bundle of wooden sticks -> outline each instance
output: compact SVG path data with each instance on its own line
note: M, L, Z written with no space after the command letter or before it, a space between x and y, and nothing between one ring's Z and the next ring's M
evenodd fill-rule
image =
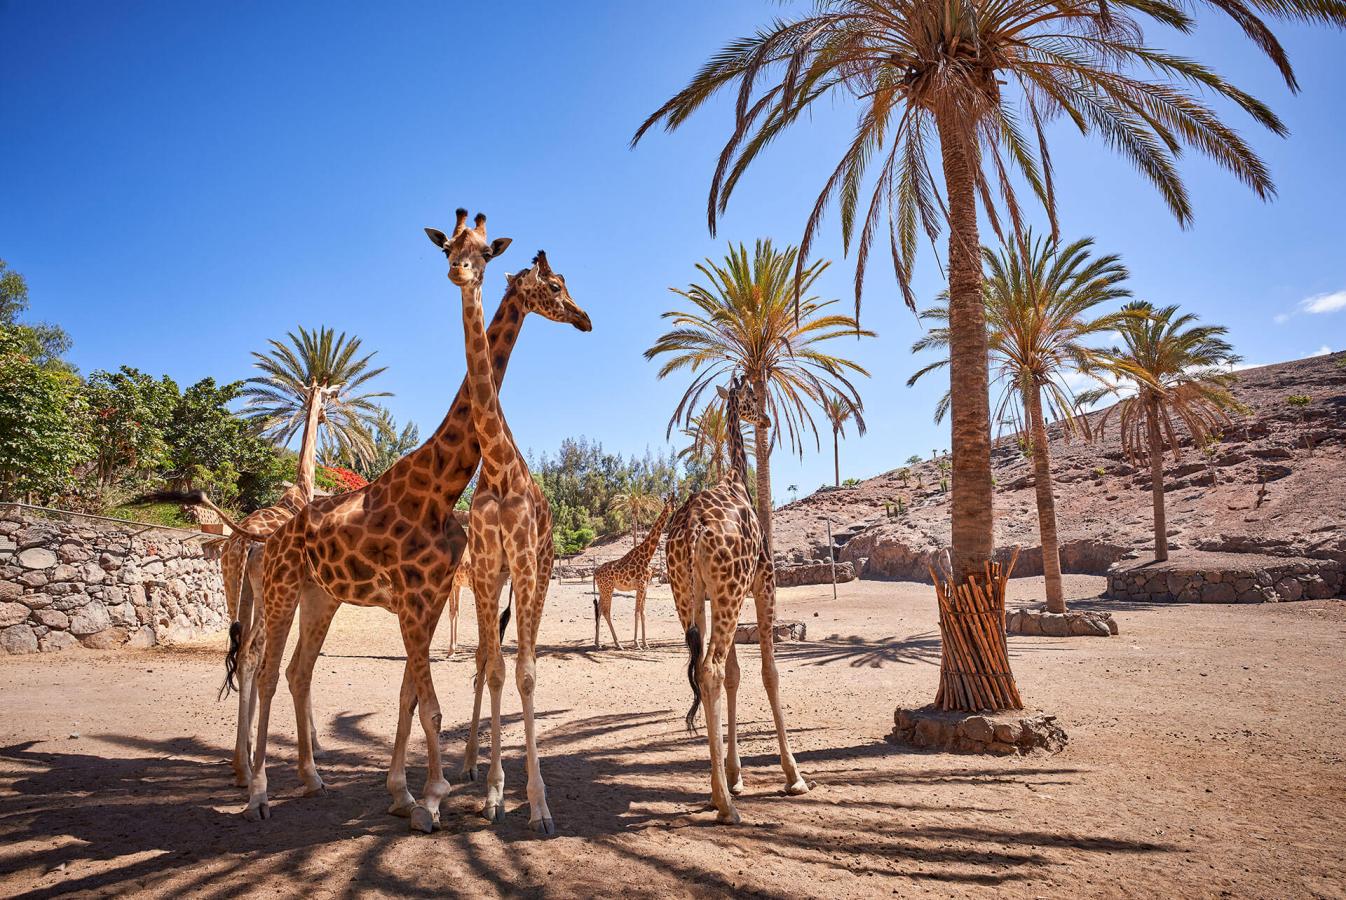
M1019 555L1016 548L1007 566L988 561L984 582L974 576L956 584L930 569L937 593L942 641L941 677L935 703L940 709L965 711L1019 709L1023 707L1009 664L1005 628L1005 587Z

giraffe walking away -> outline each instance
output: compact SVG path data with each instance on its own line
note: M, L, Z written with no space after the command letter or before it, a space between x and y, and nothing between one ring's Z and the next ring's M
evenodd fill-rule
M617 637L611 616L612 597L615 590L635 590L635 619L633 645L641 649L648 649L644 614L647 588L651 575L651 564L667 521L672 511L674 502L671 495L666 500L659 516L642 542L617 560L611 560L597 567L593 573L594 599L595 649L602 649L600 630L600 614L606 621L617 650L625 649Z
M449 783L444 778L438 737L441 715L430 672L429 643L439 619L467 539L452 511L481 459L465 382L438 428L428 440L368 486L333 497L315 499L268 539L263 556L263 628L255 629L253 643L265 642L258 674L257 736L246 816L254 820L270 817L270 806L265 763L270 707L278 679L285 635L298 607L300 615L299 639L286 674L296 708L299 773L308 794L325 789L314 764L307 713L313 666L335 611L341 603L385 608L397 615L407 655L398 701L399 718L387 783L392 800L389 813L409 817L418 806L407 787L406 755L413 710L417 710L427 743L428 765L423 807L433 827ZM525 316L532 311L555 319L554 306L531 307L532 296L508 290L486 336L495 380L501 379ZM511 243L502 237L479 249L475 262L482 267Z
M522 701L528 777L529 825L535 831L549 835L555 832L537 752L534 716L537 635L553 563L552 518L550 508L517 446L502 411L487 344L481 298L481 253L487 246L483 216L478 216L472 229L467 228L462 210L452 237L428 228L428 236L447 255L450 280L460 288L472 423L481 449L481 467L472 499L468 535L472 560L471 579L478 619L475 698L463 769L465 779L475 779L482 688L489 686L491 694L491 757L482 816L497 824L504 817L504 775L501 760L501 704L505 672L499 632L495 629L504 574L508 571L516 608L516 684ZM539 251L530 268L510 278L510 290L524 295L533 306L552 305L558 317L587 333L591 321L570 296L563 277L552 270L544 252ZM428 813L416 810L412 822L426 824Z
M728 390L716 388L725 401L730 447L730 465L715 487L695 493L671 517L666 544L666 560L670 585L689 651L688 676L695 698L685 720L691 731L699 704L704 702L710 754L712 798L719 823L736 824L741 820L730 795L742 792L741 764L737 741L737 696L740 674L733 638L745 595L750 589L755 600L763 679L774 720L787 794L803 794L809 790L792 754L779 697L779 680L774 654L775 579L773 562L763 539L762 528L747 490L747 465L739 420L767 427L771 424L751 383L736 376ZM728 748L726 753L720 726L720 695L722 686L727 700ZM710 606L710 631L706 632L706 604Z

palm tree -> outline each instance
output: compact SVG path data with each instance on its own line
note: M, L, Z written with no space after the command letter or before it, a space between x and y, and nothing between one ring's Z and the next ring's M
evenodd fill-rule
M866 264L875 235L886 230L896 278L908 305L915 309L910 280L921 236L934 243L947 222L953 441L952 575L958 581L981 573L993 550L987 343L979 254L979 207L1002 244L1008 230L1021 241L1022 212L1015 185L1025 185L1046 209L1056 237L1054 187L1046 123L1063 115L1084 134L1098 134L1154 184L1180 224L1189 225L1193 212L1175 161L1185 147L1205 154L1265 199L1275 192L1266 166L1202 96L1207 93L1231 101L1272 132L1283 136L1287 129L1268 107L1196 61L1148 46L1143 24L1181 38L1195 28L1190 5L1173 0L1058 0L819 0L810 14L775 21L755 34L728 43L635 132L633 145L657 124L674 131L725 88L734 93L734 125L712 177L707 210L711 233L745 171L773 140L814 109L848 98L857 104L857 124L847 149L821 189L804 230L797 272L801 277L823 215L836 199L846 248L855 245L857 317ZM1291 90L1298 89L1288 58L1264 19L1343 25L1346 5L1315 0L1205 0L1205 5L1227 13L1277 66Z
M690 417L687 426L680 431L693 441L677 453L677 458L703 466L709 479L716 483L723 473L728 454L729 436L723 401L716 396L703 409L701 414ZM752 433L743 434L745 452L751 454L756 452Z
M856 434L863 436L866 432L866 426L862 414L862 404L851 404L846 398L839 395L832 394L825 397L822 404L823 410L831 426L834 446L834 474L835 484L838 488L841 483L839 465L839 437L843 433L846 422L853 419L856 425Z
M755 425L756 502L766 548L771 549L770 453L783 431L792 450L802 453L805 426L811 430L816 444L819 434L808 407L834 393L858 410L861 400L850 378L855 373L867 376L867 370L849 359L821 352L818 345L837 336L874 336L849 316L825 311L837 300L796 299L797 249L776 250L770 240L758 240L751 257L744 244L730 245L722 263L707 259L696 267L708 282L669 290L692 303L694 310L663 313L675 325L644 352L647 359L667 356L657 375L661 379L682 369L689 369L693 377L669 423L669 434L680 421L686 421L708 387L739 372L751 381L771 425ZM829 264L818 261L804 268L797 287L805 295Z
M641 482L631 482L624 491L613 495L611 504L624 515L629 524L633 547L639 545L638 528L642 519L649 514L658 512L662 507L663 501L659 494Z
M1150 464L1154 522L1154 560L1168 560L1168 550L1163 479L1163 455L1166 443L1177 459L1180 451L1177 423L1184 425L1195 444L1201 445L1211 432L1230 421L1229 413L1242 408L1229 389L1237 377L1229 368L1240 360L1224 337L1228 330L1221 326L1195 326L1196 315L1179 315L1176 305L1157 309L1146 301L1127 303L1114 327L1125 346L1104 352L1106 364L1115 372L1129 376L1135 383L1135 392L1104 413L1098 426L1103 429L1114 411L1118 414L1124 450L1134 461L1146 456ZM1105 393L1118 393L1123 385L1116 384L1080 397L1082 402L1092 402Z
M1046 239L1034 239L1029 235L1025 249L1016 243L998 252L982 250L987 273L984 285L992 381L1003 386L995 418L1014 422L1030 437L1048 611L1065 613L1046 421L1048 415L1060 421L1069 434L1088 422L1076 416L1077 402L1067 380L1071 374L1108 368L1100 353L1083 342L1116 326L1117 314L1092 317L1092 312L1099 304L1130 295L1123 283L1129 275L1116 255L1091 257L1092 239L1084 238L1062 247ZM940 324L913 345L913 352L935 347L945 351L945 357L922 368L908 381L909 387L925 374L948 364L948 308L946 304L924 311L920 317ZM941 421L949 409L950 397L946 392L936 409L936 422Z
M361 340L322 326L312 332L302 327L288 334L289 344L272 339L269 353L254 352L255 366L266 374L249 379L242 395L248 400L244 415L258 426L263 435L284 447L301 428L305 432L298 465L297 484L310 491L319 441L326 456L367 463L377 454L372 432L378 425L381 409L374 400L392 395L388 392L361 392L367 383L385 371L385 367L369 368L374 353L358 356Z

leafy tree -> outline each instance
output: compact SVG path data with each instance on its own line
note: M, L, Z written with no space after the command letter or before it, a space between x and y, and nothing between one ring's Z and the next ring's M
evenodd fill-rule
M1123 285L1129 274L1116 255L1091 257L1092 239L1081 239L1064 246L1031 236L1023 246L1015 243L998 251L982 250L987 273L984 288L989 337L992 382L1003 387L995 417L1017 423L1030 439L1048 611L1066 612L1060 565L1050 454L1046 428L1048 414L1071 432L1085 422L1075 416L1076 400L1067 380L1071 374L1108 368L1106 360L1085 341L1115 327L1116 315L1094 316L1093 311L1100 304L1130 295ZM909 387L924 375L948 365L949 334L947 293L942 304L922 312L921 318L937 325L913 345L913 353L932 348L942 350L944 357L920 369L908 382ZM937 408L935 419L941 421L949 409L950 395L946 393ZM942 474L948 464L940 459Z
M1157 308L1141 300L1123 306L1123 313L1113 325L1124 345L1102 353L1112 371L1132 378L1136 391L1103 414L1098 427L1104 428L1114 412L1118 415L1124 451L1135 460L1147 456L1151 470L1154 523L1154 556L1159 562L1168 559L1168 550L1163 477L1163 456L1166 443L1177 459L1180 453L1179 424L1183 425L1195 443L1202 444L1211 431L1228 422L1230 412L1241 408L1229 389L1237 377L1229 368L1240 360L1224 337L1228 330L1219 326L1197 326L1194 314L1179 315L1177 306ZM1118 393L1128 386L1118 382L1080 397L1082 402L1093 402L1105 393Z
M674 325L645 352L646 359L665 358L657 377L662 378L686 368L693 378L669 422L669 434L678 423L687 423L707 388L739 371L752 382L771 424L755 426L756 502L766 548L772 547L770 453L783 432L792 450L802 453L805 426L812 431L816 446L818 433L809 408L834 394L857 410L862 403L850 377L869 373L853 360L823 352L818 345L840 336L874 336L851 317L826 310L838 301L797 296L808 292L827 267L826 261L803 267L798 284L794 278L799 254L793 246L777 251L769 240L758 241L751 256L743 244L730 245L722 263L707 259L696 267L707 282L669 290L692 303L692 311L669 311L662 315Z
M123 366L116 372L96 371L90 375L84 387L85 400L90 411L90 436L95 452L92 475L101 493L126 480L144 479L172 466L172 453L167 432L180 398L178 385L166 375L156 379L129 366Z
M368 481L374 481L406 454L420 446L419 429L415 423L408 423L399 430L395 419L387 409L380 406L373 423L372 438L372 454L368 459L346 458L351 468Z
M0 499L45 503L73 485L76 469L88 460L93 451L87 436L87 408L77 379L68 372L40 363L27 353L28 341L9 327L0 327Z
M267 437L285 446L307 425L313 403L318 403L318 442L328 457L368 463L377 455L372 431L378 427L381 408L373 401L392 395L388 392L361 392L370 381L385 371L385 367L369 368L374 352L359 357L361 340L322 326L312 332L301 326L297 333L288 333L289 344L271 339L269 353L254 353L256 367L266 374L248 380L243 396L248 400L245 413ZM310 459L301 459L301 467L313 465Z
M9 268L4 260L0 258L0 328L4 328L9 334L8 340L15 349L43 368L75 371L62 357L71 348L71 339L64 329L49 323L20 323L19 318L29 307L29 293L26 280L20 273Z
M638 528L647 518L651 518L659 512L663 503L661 495L642 480L635 480L622 491L613 496L611 502L629 523L633 548L639 544Z
M839 462L839 437L844 432L846 421L855 420L857 435L865 435L866 426L862 417L862 404L852 404L844 397L834 394L829 394L824 399L822 404L823 410L831 426L834 448L834 479L837 486L841 485Z

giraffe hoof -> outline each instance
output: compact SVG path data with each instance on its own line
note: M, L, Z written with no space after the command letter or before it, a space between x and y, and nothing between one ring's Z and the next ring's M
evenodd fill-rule
M409 795L393 801L387 811L390 814L402 818L408 818L417 805L414 799Z
M410 811L409 826L411 830L427 834L431 834L438 829L439 823L429 810L422 806L417 805Z
M236 773L234 777L234 787L247 788L251 783L251 774Z
M723 810L717 811L716 820L718 824L733 825L739 825L741 820L737 810L732 807L725 811Z
M483 808L481 813L482 817L493 824L503 824L505 816L505 811L502 803L499 804L487 802Z
M730 785L729 790L732 795L739 796L744 790L744 784L741 778L735 778Z
M470 768L465 768L458 773L454 778L454 782L459 784L474 783L478 778L476 765Z
M556 832L554 821L551 817L543 817L529 823L530 829L535 832L546 835L554 835Z
M323 795L327 793L327 786L320 778L315 783L307 786L303 792L303 797L311 797Z
M800 795L808 793L812 786L801 777L796 782L786 787L786 794L791 795Z
M259 822L270 818L270 810L268 802L264 801L257 805L250 805L244 812L245 819L252 822Z

